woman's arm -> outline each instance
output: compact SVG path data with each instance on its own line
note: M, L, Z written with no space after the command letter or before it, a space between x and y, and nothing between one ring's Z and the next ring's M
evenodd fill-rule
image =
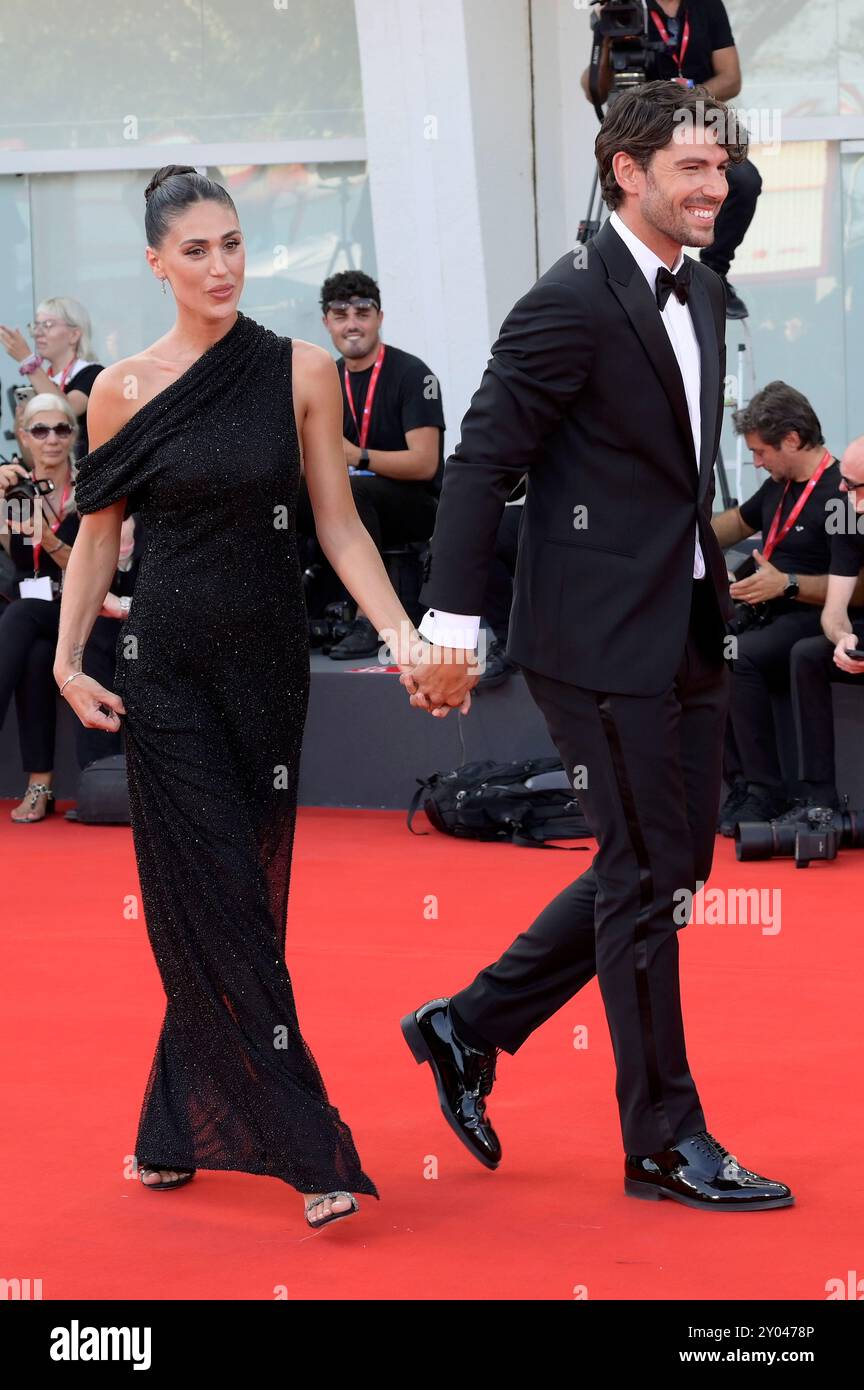
M62 594L59 630L53 673L59 688L75 672L81 672L84 649L117 570L121 529L126 502L124 497L105 509L83 515L67 565ZM85 726L115 732L119 727L119 715L126 713L122 699L89 676L80 675L66 685L63 693ZM89 412L91 445L94 449L113 436L125 421L126 411L121 392L113 390L113 375L110 367L94 383ZM108 714L99 706L108 706Z
M293 382L296 419L302 446L306 482L314 515L318 540L330 564L389 647L397 664L410 668L413 650L422 648L422 641L393 589L378 550L358 516L345 464L342 429L343 401L337 368L327 351L314 345L295 340L293 347Z

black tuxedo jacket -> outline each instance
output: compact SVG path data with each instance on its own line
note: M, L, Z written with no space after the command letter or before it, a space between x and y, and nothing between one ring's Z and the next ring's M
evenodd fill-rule
M707 637L720 653L725 619L732 613L725 562L711 527L715 460L720 438L726 357L724 289L716 273L694 259L689 304L701 355L701 458L696 461L683 380L651 287L622 239L607 221L587 247L564 255L509 312L462 425L461 439L446 468L420 602L435 609L482 614L490 557L505 500L522 474L528 477L506 651L516 662L568 683L608 693L657 694L673 681L682 656L688 630L697 519L708 579L716 596L716 621Z

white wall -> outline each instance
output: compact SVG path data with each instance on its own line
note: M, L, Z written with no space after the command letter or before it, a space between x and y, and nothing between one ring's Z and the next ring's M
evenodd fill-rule
M356 0L377 266L385 316L384 339L422 357L441 380L449 451L458 437L460 423L488 359L489 348L506 310L535 279L534 214L532 183L530 77L527 38L527 0Z

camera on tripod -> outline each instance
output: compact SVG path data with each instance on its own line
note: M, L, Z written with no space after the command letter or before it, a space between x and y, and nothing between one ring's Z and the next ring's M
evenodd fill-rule
M596 79L599 72L604 40L609 39L609 56L612 78L609 101L619 92L646 81L646 68L651 54L664 51L664 41L649 38L648 10L646 0L606 0L601 12L591 13L593 41L590 63L589 86L594 104L598 105L599 84ZM592 4L602 3L602 0L592 0Z
M736 826L735 835L736 858L740 861L762 860L777 857L794 857L797 868L806 868L814 860L834 860L841 848L864 848L864 812L850 810L846 806L836 810L830 807L810 807L803 822L772 821L766 823L742 822Z
M604 49L607 40L611 80L607 100L609 107L621 93L647 81L647 67L652 54L663 52L666 46L662 40L649 37L648 6L644 0L591 0L592 5L602 4L602 11L591 13L592 43L588 74L588 91L599 120L603 121L604 115L600 94L600 78ZM600 229L600 217L596 206L599 190L596 169L586 217L580 222L577 240L584 245Z

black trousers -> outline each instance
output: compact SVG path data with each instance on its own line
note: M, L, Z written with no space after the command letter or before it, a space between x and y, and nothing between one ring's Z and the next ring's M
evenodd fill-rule
M597 975L611 1035L617 1071L616 1091L625 1151L642 1155L667 1149L706 1126L687 1060L679 990L677 894L707 880L712 862L721 778L721 749L730 678L723 658L714 597L705 581L694 581L690 626L677 675L667 690L652 696L605 694L579 688L526 669L523 674L570 776L577 765L586 768L587 787L577 793L599 847L590 869L562 891L498 959L451 999L456 1029L462 1025L466 1042L493 1044L513 1054L533 1031Z
M734 660L724 770L727 782L740 778L783 794L786 786L779 755L772 696L790 691L792 649L799 640L816 636L821 632L821 609L813 605L802 606L794 611L779 614L767 627L748 630L738 636L738 652Z
M813 791L836 793L834 716L831 689L832 683L847 683L857 685L864 699L864 677L843 672L833 661L834 647L824 635L796 642L791 654L792 697L798 749L798 773L802 783L814 784ZM852 620L852 628L859 640L859 648L864 642L864 619Z
M700 253L700 259L718 274L724 276L728 274L735 252L742 242L755 214L756 204L762 188L762 178L750 160L746 159L739 165L729 165L727 172L728 192L716 222L714 242Z
M53 771L55 759L57 692L53 671L59 625L60 602L20 597L4 606L0 615L0 726L5 719L11 700L15 698L21 760L24 773ZM107 688L112 689L115 651L119 625L110 618L97 618L82 660L82 668ZM80 768L95 759L122 752L122 735L84 728L76 719L76 754Z

